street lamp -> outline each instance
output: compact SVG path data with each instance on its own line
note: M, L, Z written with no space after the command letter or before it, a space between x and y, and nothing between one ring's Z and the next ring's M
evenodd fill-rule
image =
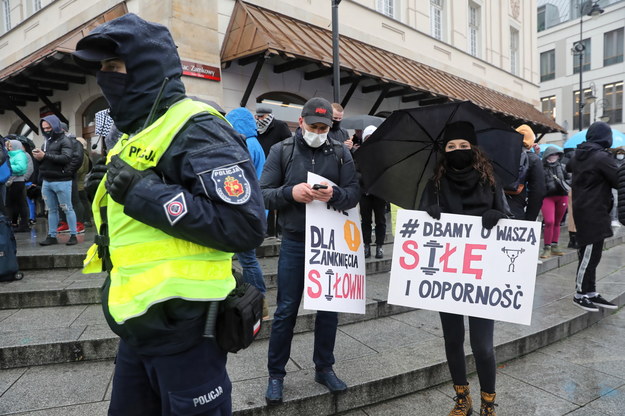
M594 104L594 121L598 120L604 122L609 122L610 118L609 116L605 114L606 108L606 106L609 110L610 104L611 104L609 100L605 98L601 98L603 99L596 100ZM597 111L600 106L602 109L602 115L598 117L597 116Z
M585 104L582 98L583 94L582 86L583 76L583 58L585 47L583 44L583 16L586 15L592 17L597 16L605 11L598 5L598 1L587 1L582 3L582 0L579 1L580 20L580 37L579 42L574 43L573 52L579 56L579 101L578 99L579 107L579 130L582 131L582 111ZM587 9L588 11L584 13Z
M333 59L333 79L334 83L333 90L333 96L334 102L340 102L340 72L339 49L339 25L338 18L339 20L338 8L341 0L332 0L332 37Z

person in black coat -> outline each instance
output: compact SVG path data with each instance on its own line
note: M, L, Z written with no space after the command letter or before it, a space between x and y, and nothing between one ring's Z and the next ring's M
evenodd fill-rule
M258 106L255 115L256 123L258 134L257 138L262 147L266 158L268 157L271 148L274 144L282 142L283 140L292 136L292 134L286 122L276 119L271 108L267 106ZM278 237L280 233L280 228L278 224L277 212L274 210L268 210L267 217L267 236L274 237Z
M454 122L445 127L442 157L435 171L434 177L426 184L420 203L420 209L426 211L429 215L438 220L442 212L448 213L481 216L483 228L492 229L501 218L505 218L503 203L504 199L502 188L496 181L491 164L478 147L473 125L467 122ZM464 348L464 319L462 315L440 312L440 316L444 335L446 355L456 394L453 414L467 415L472 413L472 400L469 394ZM469 316L470 340L480 384L483 414L494 414L496 366L493 344L494 324L493 320Z
M506 191L506 197L511 211L515 219L531 221L535 221L540 211L545 193L545 187L544 172L541 161L539 156L531 151L533 145L535 141L535 135L533 131L529 126L524 124L515 129L520 133L524 135L523 142L523 151L528 160L528 168L520 190L515 192L510 192Z
M272 109L266 106L258 106L256 110L255 117L258 134L257 138L261 145L266 157L269 155L270 148L275 144L291 136L292 134L286 122L279 120L274 117Z
M611 188L618 188L617 173L618 169L615 160L607 150L612 144L612 132L610 126L606 123L598 121L592 124L586 132L586 141L578 145L574 156L567 165L567 170L573 173L572 187L573 205L573 213L577 231L576 237L579 245L578 254L579 262L576 275L576 293L574 299L575 305L587 311L597 312L601 308L616 309L617 306L603 298L596 290L596 270L601 258L604 239L613 235L611 226L610 211L613 205Z

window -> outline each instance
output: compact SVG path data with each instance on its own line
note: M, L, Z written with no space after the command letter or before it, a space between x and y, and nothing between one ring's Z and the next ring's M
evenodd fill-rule
M469 53L475 57L479 57L480 41L480 7L470 2L469 9Z
M584 90L584 97L582 119L582 128L588 127L590 124L590 105L586 104L586 99L592 96L592 89L588 88ZM574 107L573 128L579 128L579 89L578 91L574 91L573 95Z
M621 28L616 30L611 31L604 34L604 66L610 65L623 62L624 48L624 30L625 29Z
M430 20L431 26L431 34L435 39L443 40L443 30L444 4L444 0L431 0L430 5L430 12L431 16Z
M584 48L581 54L583 62L583 71L587 71L590 70L591 52L591 48L590 37L581 41ZM574 61L573 64L574 73L579 73L579 67L580 53L574 53L573 56ZM575 42L576 44L580 42Z
M603 93L604 101L603 115L608 116L609 118L608 123L613 124L618 124L623 122L623 81L604 85Z
M542 31L546 29L546 6L542 6L538 8L537 17L537 30L538 32Z
M33 13L40 10L42 7L41 0L33 0Z
M549 117L555 121L556 117L556 95L552 96L541 98L541 105L543 114L544 114Z
M515 75L519 75L519 31L513 28L510 28L510 61L511 67L510 72Z
M393 18L394 17L395 9L395 0L376 0L376 10L385 15Z
M540 82L555 79L555 49L544 52L540 54Z
M2 0L2 9L4 24L4 31L6 32L10 30L11 28L10 4L10 0Z

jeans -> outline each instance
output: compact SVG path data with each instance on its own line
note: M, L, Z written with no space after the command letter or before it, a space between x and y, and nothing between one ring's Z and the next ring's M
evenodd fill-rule
M257 288L264 295L266 292L266 286L264 281L263 274L256 256L255 249L237 253L237 258L243 270L243 277L244 281Z
M5 205L6 187L4 183L0 183L0 213L3 214L5 213Z
M277 307L273 320L269 344L268 357L268 369L270 377L283 378L286 374L285 368L290 356L292 338L298 310L301 300L304 287L304 259L305 243L287 239L282 239L278 267L278 282ZM314 346L313 361L317 371L331 369L335 361L333 352L335 343L338 321L338 314L335 312L317 311L314 332Z
M59 220L59 205L66 215L69 228L71 235L76 235L76 216L73 209L71 197L72 184L72 180L51 182L44 179L42 189L42 195L48 210L48 234L52 237L56 237Z

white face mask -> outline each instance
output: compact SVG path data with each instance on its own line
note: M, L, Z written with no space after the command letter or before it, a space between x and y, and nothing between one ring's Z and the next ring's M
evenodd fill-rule
M621 160L625 159L625 154L617 154L616 157L616 159Z
M317 148L321 146L322 144L326 142L327 138L327 133L318 134L318 133L311 132L305 129L304 130L303 138L308 145L309 146L313 148Z

